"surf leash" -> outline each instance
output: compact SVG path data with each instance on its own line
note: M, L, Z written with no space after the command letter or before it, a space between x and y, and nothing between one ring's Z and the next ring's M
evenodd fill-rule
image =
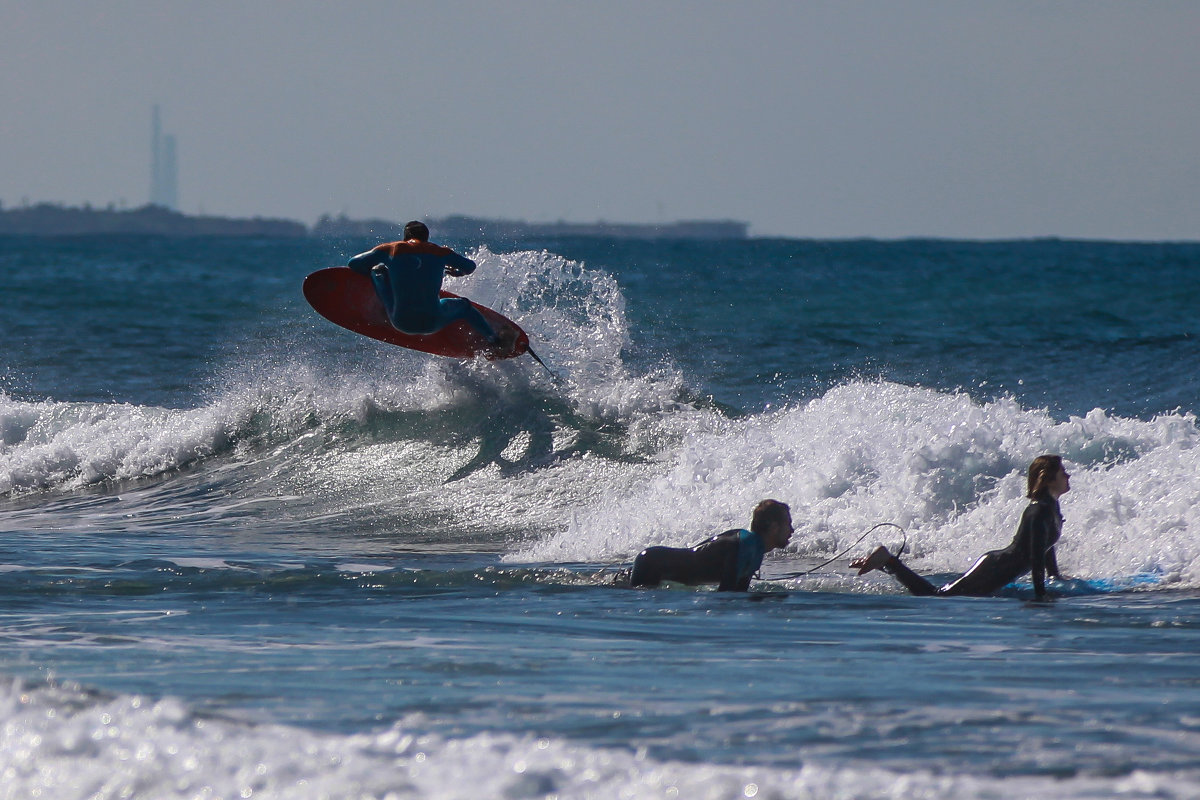
M898 557L902 555L907 545L907 534L904 528L896 523L882 522L875 525L866 531L848 547L831 558L812 568L804 571L774 577L771 579L788 579L806 576L815 572L842 558L857 546L872 533L882 527L892 527L900 531L902 536L902 544L894 555Z

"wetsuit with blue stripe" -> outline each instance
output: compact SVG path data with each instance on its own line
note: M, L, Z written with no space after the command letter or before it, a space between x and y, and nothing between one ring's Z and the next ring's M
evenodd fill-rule
M445 247L414 239L406 241L384 243L349 260L349 268L371 279L393 326L404 333L418 335L431 334L460 319L464 320L490 343L497 343L497 333L478 310L465 298L439 298L444 275L461 276L472 274L476 267L475 262Z
M757 533L743 529L733 529L717 535L691 548L652 547L642 551L635 559L630 580L632 586L656 586L665 581L694 585L706 583L717 583L720 591L747 591L752 576L760 569L765 551L763 540Z
M914 595L965 596L988 596L1027 573L1031 573L1036 597L1044 597L1046 576L1059 577L1059 572L1056 558L1055 546L1061 535L1062 518L1058 502L1050 497L1033 501L1024 511L1014 539L1007 548L986 553L961 577L939 588L893 557L882 569L892 575Z

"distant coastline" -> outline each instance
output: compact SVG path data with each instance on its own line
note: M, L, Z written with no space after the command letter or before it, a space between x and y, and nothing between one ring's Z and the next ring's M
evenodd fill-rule
M161 206L149 205L130 210L100 209L89 207L68 207L44 203L36 205L0 210L0 235L54 236L107 235L143 235L189 237L200 236L222 236L303 237L310 234L305 224L288 220L259 218L239 219L209 216L188 216Z
M40 236L135 235L186 237L364 238L398 239L404 222L378 219L355 220L344 216L322 216L312 228L298 221L274 218L233 218L183 214L155 204L129 210L112 208L72 207L43 203L12 208L0 208L0 235ZM748 238L748 223L730 220L701 220L658 223L575 223L571 222L535 223L513 220L498 220L461 216L426 220L436 238L502 241L575 237L606 237L646 240L724 240Z
M514 220L499 220L462 216L450 216L444 218L427 220L432 232L440 238L503 240L564 238L571 237L602 237L647 240L677 239L694 240L724 240L748 238L748 223L729 220L703 220L660 223L612 223L608 222L578 223L564 221L536 223ZM352 220L343 216L335 218L323 216L314 227L312 235L330 237L399 235L403 224L380 220Z

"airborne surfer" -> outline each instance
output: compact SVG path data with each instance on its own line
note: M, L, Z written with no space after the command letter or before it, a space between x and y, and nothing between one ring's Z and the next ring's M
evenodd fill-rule
M494 353L504 355L513 349L516 333L507 329L498 333L466 298L441 298L439 294L444 276L459 277L469 275L476 269L476 263L446 247L429 242L429 228L421 221L410 221L404 226L403 241L383 243L350 259L347 267L370 278L393 326L403 333L417 335L431 334L458 320L464 320L488 342Z
M750 529L733 529L717 535L691 548L651 547L640 552L634 562L629 582L632 587L654 587L665 580L689 585L717 583L719 591L747 591L752 576L760 569L764 553L786 546L794 530L788 505L768 498L759 503L753 511Z

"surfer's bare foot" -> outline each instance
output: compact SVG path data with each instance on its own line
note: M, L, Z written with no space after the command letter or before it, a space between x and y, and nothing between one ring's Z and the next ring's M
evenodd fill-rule
M859 575L875 570L884 568L894 557L884 546L880 546L865 558L856 559L849 564L850 568L857 568Z

